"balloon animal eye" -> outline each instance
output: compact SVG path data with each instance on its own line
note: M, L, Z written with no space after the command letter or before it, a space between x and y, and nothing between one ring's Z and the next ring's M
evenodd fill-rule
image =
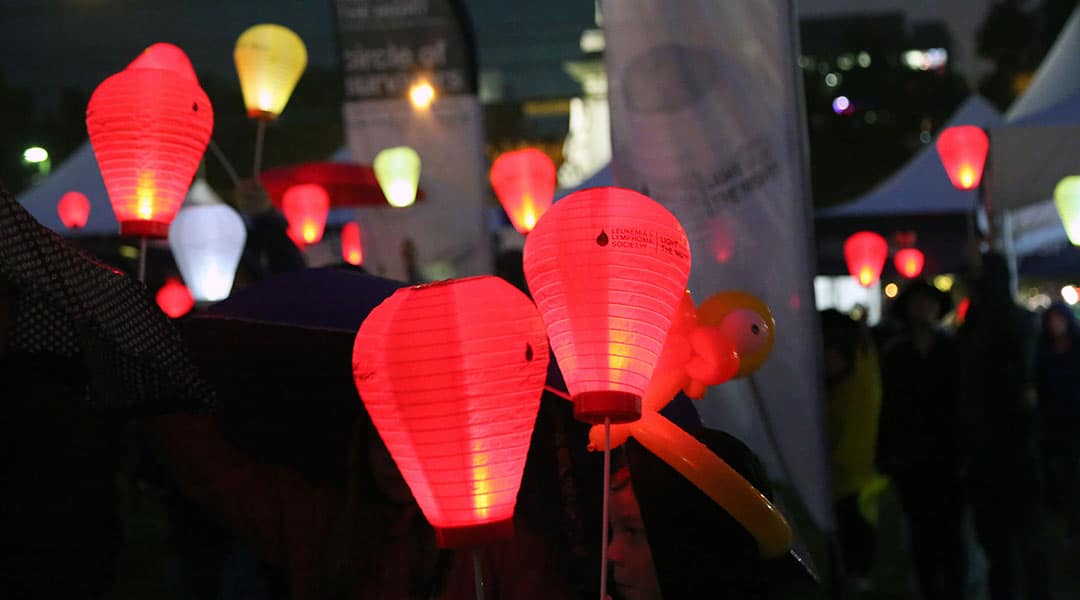
M733 343L737 352L742 356L747 356L755 353L766 345L768 336L768 325L760 314L750 309L742 309L733 311L724 317L720 325L723 332Z

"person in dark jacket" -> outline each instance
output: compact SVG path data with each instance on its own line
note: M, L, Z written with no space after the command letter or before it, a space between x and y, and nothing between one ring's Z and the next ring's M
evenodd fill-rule
M925 281L916 281L905 287L893 305L894 318L903 325L902 333L886 346L882 363L883 400L878 451L878 463L895 485L906 516L915 574L923 600L963 598L966 582L966 554L963 525L965 506L962 475L966 463L959 444L961 425L957 346L953 337L938 325L951 308L950 297Z
M970 306L958 336L960 351L961 441L969 457L968 484L977 538L989 561L989 586L991 600L1011 600L1024 597L1035 600L1049 597L1048 564L1043 538L1041 482L1034 414L1033 360L1036 330L1033 315L1017 306L1012 295L1011 274L1005 258L996 252L984 253L973 267Z
M736 520L677 471L631 438L625 445L625 464L616 468L612 476L610 509L612 529L608 550L616 597L626 600L646 600L720 597L738 599L766 598L771 591L781 589L806 593L818 584L812 570L794 551L777 559L763 559L753 538ZM770 494L767 478L758 459L744 444L726 433L698 427L688 431L766 495Z
M1042 451L1048 504L1059 511L1066 520L1070 536L1080 535L1080 445L1080 327L1072 310L1063 303L1055 303L1043 313L1041 333L1036 356L1036 376L1039 414L1043 432Z

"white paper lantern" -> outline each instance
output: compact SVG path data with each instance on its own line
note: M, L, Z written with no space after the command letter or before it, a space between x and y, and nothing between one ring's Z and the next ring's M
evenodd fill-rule
M188 206L180 210L169 230L169 243L184 280L197 301L217 301L226 298L231 291L236 271L246 241L246 228L241 216L232 208L224 204L203 204Z

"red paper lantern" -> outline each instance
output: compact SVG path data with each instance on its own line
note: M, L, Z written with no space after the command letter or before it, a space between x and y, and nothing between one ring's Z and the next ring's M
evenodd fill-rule
M64 194L59 201L57 207L58 213L61 220L65 227L72 229L76 229L84 227L87 223L90 211L90 203L86 196L80 192L76 191L71 191Z
M329 210L329 197L327 193L321 186L313 184L304 184L291 187L285 193L282 203L282 209L289 224L289 235L295 241L299 241L305 244L312 244L321 240L324 230Z
M977 126L965 125L946 128L939 136L936 146L941 161L954 187L961 190L969 190L979 187L989 146L988 138L983 130Z
M434 526L441 547L466 547L512 536L511 520L547 370L548 347L543 325L533 303L511 284L490 275L399 289L370 313L357 333L353 357L355 381L365 407L428 521Z
M677 219L660 204L632 190L604 187L581 190L562 199L549 210L525 241L523 261L525 277L545 323L552 346L574 402L575 417L589 423L603 423L606 417L617 423L640 419L640 399L653 373L676 308L684 293L692 261L687 236Z
M358 223L351 221L344 225L341 234L341 244L343 260L350 264L358 266L363 263L363 248L362 244L361 231Z
M490 172L490 183L516 230L524 235L530 232L552 203L556 182L556 174L554 162L543 152L533 147L501 154L495 161Z
M869 287L879 280L888 252L887 242L883 237L876 233L868 231L861 231L852 235L845 241L844 248L845 259L851 276L863 287Z
M924 266L925 260L924 254L919 250L915 248L905 248L896 252L894 259L894 265L898 272L904 277L910 279L918 277L922 272Z
M968 311L970 307L970 299L965 296L960 302L957 307L956 311L957 321L961 324L965 322Z
M193 81L197 81L196 74L188 56L177 46L167 43L155 43L144 50L127 68L132 69L144 68L168 70L179 74Z
M176 70L145 67L151 59L135 60L131 67L108 78L95 89L87 108L86 123L91 143L115 213L123 235L162 238L167 237L168 227L184 199L210 138L213 127L213 111L209 99L194 78L178 76Z
M194 299L190 291L179 279L173 278L169 278L166 282L158 291L156 295L156 300L158 305L165 314L172 318L178 318L188 313L194 305Z

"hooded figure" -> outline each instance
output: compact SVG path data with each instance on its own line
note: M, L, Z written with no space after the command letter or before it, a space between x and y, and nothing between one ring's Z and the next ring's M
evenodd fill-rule
M728 598L762 598L778 587L816 585L816 576L794 551L778 559L762 559L753 538L737 521L687 479L631 438L626 445L627 470L617 471L613 478L612 517L614 527L609 553L618 592L627 600L699 598L722 592ZM763 468L750 450L734 437L719 431L697 428L688 431L767 496L770 492ZM655 577L648 571L651 565Z

